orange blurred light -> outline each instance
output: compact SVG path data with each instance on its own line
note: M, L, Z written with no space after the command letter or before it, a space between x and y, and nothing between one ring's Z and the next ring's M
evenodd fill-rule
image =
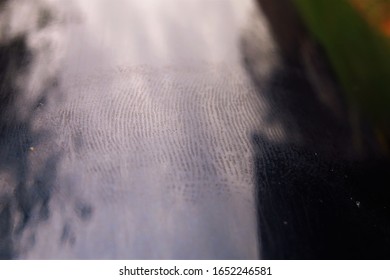
M370 25L385 36L390 37L390 0L348 0L351 4L361 15Z

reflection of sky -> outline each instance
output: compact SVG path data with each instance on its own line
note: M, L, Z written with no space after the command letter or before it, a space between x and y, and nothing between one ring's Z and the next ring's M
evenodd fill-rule
M43 112L37 123L53 131L56 136L45 149L59 149L65 156L59 165L56 183L57 195L52 198L50 221L37 229L36 246L22 256L36 258L127 258L132 257L151 258L258 258L255 210L253 191L251 132L261 129L268 136L282 136L279 127L271 127L262 121L267 112L267 105L256 92L242 67L241 40L252 20L253 0L189 0L131 1L77 0L67 7L55 0L49 1L54 20L46 26L38 28L36 24L42 8L27 1L13 1L33 15L25 22L21 17L10 21L18 23L10 28L11 34L24 33L35 58L28 75L22 76L26 100L33 99L34 92L39 92L47 80L55 74L60 83L60 92L65 93L65 98L49 107L46 116ZM261 34L257 37L262 48L251 45L252 51L262 53L266 71L259 74L266 76L273 70L274 57L267 57L273 50L268 31L260 18L257 25ZM73 204L82 197L94 207L92 219L86 225L74 218ZM72 246L57 244L62 232L75 236Z
M97 1L84 0L76 2L82 10L90 34L94 36L97 42L108 51L119 64L139 64L148 63L160 65L181 62L218 62L236 60L240 59L237 47L237 36L239 29L245 21L245 15L250 5L250 1L198 1L194 0L186 1L169 0L165 1L126 1L122 0L116 1Z
M71 40L75 40L76 44L70 43L65 72L72 77L71 85L75 77L95 75L99 72L111 72L114 68L123 70L136 65L145 65L161 67L170 66L188 68L226 64L241 65L243 58L243 41L245 50L251 57L258 78L263 79L265 84L269 77L277 67L278 63L277 49L268 28L267 22L257 7L257 3L251 0L236 1L232 0L189 0L185 1L177 0L120 0L108 2L104 0L81 0L74 3L77 16L81 18L82 25L71 25L69 32ZM280 123L275 122L262 125L261 131L267 138L277 141L283 141L284 134ZM256 114L266 117L268 103L262 99L261 108Z

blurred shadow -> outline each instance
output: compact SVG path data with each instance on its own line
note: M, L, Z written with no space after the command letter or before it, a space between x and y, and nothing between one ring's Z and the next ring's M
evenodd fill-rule
M364 157L353 147L353 134L346 107L335 78L331 72L321 48L307 34L293 8L290 1L284 0L273 1L259 0L260 7L266 17L282 58L280 63L269 76L260 75L258 69L268 57L257 57L252 47L259 43L253 40L257 37L243 34L241 49L245 67L258 93L267 104L270 111L265 121L268 126L276 122L283 124L285 138L271 141L262 131L253 131L252 140L254 155L260 253L262 258L269 259L383 259L390 258L390 193L389 160L380 156L371 132L368 127L363 136L365 151Z
M49 91L57 86L54 77L44 82L41 93L31 102L25 102L22 109L19 100L27 97L30 89L20 85L33 69L32 65L39 62L27 42L28 38L28 30L16 36L0 40L0 259L11 259L17 256L19 248L17 243L28 225L31 229L40 222L50 217L49 203L54 187L54 181L56 174L56 169L60 154L42 154L39 161L31 162L31 155L35 153L34 144L44 139L50 139L50 132L42 130L38 131L33 128L33 123L38 113L44 109L46 97ZM5 2L1 1L0 7L1 17L7 12L1 9ZM35 236L31 236L29 246L33 246Z
M304 41L308 39L306 30L295 11L291 0L257 0L261 7L262 11L268 20L270 28L274 38L277 43L284 58L289 64L301 64L300 58L299 60L301 47Z

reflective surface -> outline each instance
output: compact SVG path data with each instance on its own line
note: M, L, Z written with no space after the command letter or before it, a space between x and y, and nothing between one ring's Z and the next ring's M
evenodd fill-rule
M389 240L387 160L382 159L368 127L363 139L367 150L357 150L354 144L348 113L321 51L300 28L290 24L305 43L289 44L282 30L275 25L274 6L268 1L173 0L155 1L99 1L85 0L63 3L55 0L35 1L10 0L0 2L0 257L27 259L158 259L355 258L378 258L388 256Z

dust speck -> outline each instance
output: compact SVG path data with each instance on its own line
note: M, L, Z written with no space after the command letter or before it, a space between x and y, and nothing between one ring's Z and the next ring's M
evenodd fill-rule
M361 205L360 201L356 201L356 204L359 209L360 207L360 203Z

